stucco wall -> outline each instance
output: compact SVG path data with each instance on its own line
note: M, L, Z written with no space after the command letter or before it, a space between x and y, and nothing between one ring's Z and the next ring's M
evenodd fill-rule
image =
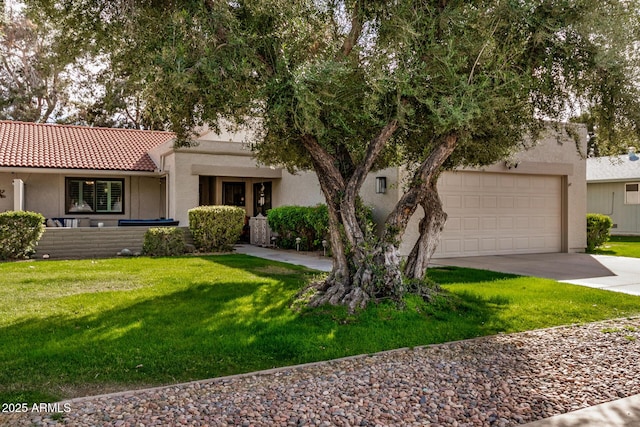
M514 174L547 175L556 176L562 179L563 191L563 232L564 250L571 252L583 252L586 245L586 164L584 157L586 146L586 129L580 128L581 139L578 144L562 130L559 132L551 131L533 147L526 151L514 155L509 161L511 169L503 162L480 169L480 171ZM402 194L402 186L408 176L404 168L389 168L369 175L362 188L361 194L365 203L373 207L375 220L381 224ZM274 187L274 206L285 204L311 205L325 201L315 174L306 172L293 175L283 172L282 180ZM410 251L418 236L418 222L424 214L419 206L408 226L401 248L401 253L406 256ZM375 194L375 179L379 175L387 178L387 192L383 194ZM478 169L470 169L476 173Z
M246 138L241 135L222 132L221 136L211 133L203 135L195 147L174 150L165 145L161 160L159 152L157 161L162 164L162 173L168 173L167 189L169 210L168 215L180 221L183 226L189 223L187 211L199 204L199 176L215 176L216 198L220 200L220 187L223 180L241 180L246 183L247 214L252 215L252 183L263 178L273 184L273 206L292 204L303 205L313 205L325 202L316 175L310 172L292 174L280 169L256 165L250 151L242 143ZM583 251L586 243L586 180L586 163L583 158L586 148L586 129L581 129L582 138L577 146L575 141L564 132L551 131L531 149L514 155L508 162L513 166L509 168L502 162L483 168L482 171L510 174L550 175L562 178L563 192L563 249L573 252ZM373 207L375 220L382 223L401 195L401 188L406 174L403 169L392 168L370 174L361 189L364 202ZM404 239L403 251L406 255L417 238L417 224L422 214L419 208L411 222ZM387 191L383 194L375 193L375 179L379 176L387 177Z
M291 174L287 171L283 171L281 180L274 182L273 192L274 194L274 206L290 205L313 206L319 203L324 203L325 199L318 180L316 174L312 172L299 172L295 174Z
M162 156L158 152L158 159L162 158L162 173L168 173L168 193L169 216L180 221L180 225L188 225L188 210L199 205L199 192L200 176L215 177L216 195L216 203L222 203L221 192L223 182L246 182L245 197L246 201L245 208L247 215L253 215L253 184L266 181L272 182L274 195L278 193L276 188L282 175L282 169L257 165L250 150L245 149L242 144L243 138L237 135L225 133L221 136L209 132L200 138L197 145L187 148L174 149L167 146ZM279 202L274 200L274 207ZM216 138L227 138L222 141Z
M614 225L611 231L612 234L629 235L640 235L640 205L628 205L624 203L625 195L625 182L607 182L605 183L591 183L587 184L588 190L588 199L587 208L589 213L600 213L610 216Z
M4 198L0 198L0 212L8 211L9 210L13 210L13 186L12 182L13 178L10 173L0 173L0 190L4 190L3 192Z
M164 202L164 180L157 177L108 175L103 172L94 172L88 171L80 173L76 172L60 174L52 173L18 172L11 173L0 173L0 188L5 189L6 198L0 199L0 211L12 210L14 197L12 179L22 179L25 186L25 210L39 212L47 218L57 217L74 218L88 218L93 226L99 221L107 225L116 225L118 219L131 218L157 218L165 215ZM65 177L89 177L124 178L125 203L124 205L125 213L121 215L107 214L94 214L85 212L74 214L66 214L65 203Z

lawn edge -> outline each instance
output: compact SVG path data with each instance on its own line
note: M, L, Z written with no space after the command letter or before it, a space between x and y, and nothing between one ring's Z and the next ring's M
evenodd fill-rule
M60 404L69 404L80 403L91 400L104 399L112 397L130 397L140 393L154 392L160 390L176 387L186 387L197 384L209 384L256 376L265 376L283 372L290 371L352 360L364 359L365 358L410 351L433 348L437 348L460 343L471 343L478 341L500 336L515 336L528 333L550 331L558 329L565 329L606 322L613 322L625 320L632 320L639 319L640 315L635 315L601 320L592 322L567 324L543 328L511 333L501 333L441 343L399 348L377 352L342 357L340 358L294 365L279 367L244 373L185 382L146 388L134 389L97 395L84 396L65 400L59 401Z

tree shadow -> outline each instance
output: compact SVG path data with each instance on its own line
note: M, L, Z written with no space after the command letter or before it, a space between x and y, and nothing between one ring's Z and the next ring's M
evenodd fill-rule
M19 396L36 396L42 402L42 391L52 394L50 400L78 396L79 390L109 386L109 391L190 381L398 348L458 340L505 330L508 325L500 324L496 315L509 301L484 300L471 294L453 297L445 294L434 304L413 302L402 312L391 304L382 303L352 315L341 307L322 307L296 312L289 307L298 289L318 272L302 268L246 257L213 257L203 258L226 267L242 269L254 275L256 280L219 282L196 281L174 292L132 301L126 300L115 308L100 311L87 307L85 315L73 314L26 318L0 329L0 336L12 344L0 349L0 395L6 403ZM108 295L95 295L99 299Z

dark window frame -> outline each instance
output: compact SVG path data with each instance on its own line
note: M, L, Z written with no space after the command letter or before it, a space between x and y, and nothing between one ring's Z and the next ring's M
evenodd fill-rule
M245 182L233 181L222 181L222 205L246 207L246 195L247 191ZM240 191L234 191L236 190L242 190ZM228 200L231 198L232 200Z
M65 177L65 213L71 215L121 215L125 213L125 178L82 177ZM98 183L119 183L121 188L120 195L120 210L98 210L97 207L99 203L98 197ZM93 185L93 192L91 200L83 200L87 203L83 204L79 201L76 201L71 193L71 186L73 182L80 182L84 185ZM83 199L88 198L83 194ZM113 199L110 204L114 204Z

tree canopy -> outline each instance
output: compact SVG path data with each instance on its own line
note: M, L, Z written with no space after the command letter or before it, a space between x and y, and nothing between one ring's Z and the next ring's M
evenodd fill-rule
M0 118L36 122L46 122L49 118L63 110L68 101L66 89L69 83L69 77L65 71L65 66L53 52L53 37L49 29L37 25L20 13L9 9L0 22Z
M525 135L536 135L546 120L565 120L581 110L591 110L603 138L613 139L618 128L637 129L638 1L551 0L433 0L386 1L294 0L175 1L29 0L34 12L57 23L68 43L107 55L113 68L140 88L144 101L188 143L192 128L206 123L216 129L223 117L241 125L248 117L260 117L263 132L254 152L260 161L296 169L315 169L328 205L334 261L333 273L318 288L317 302L343 303L355 308L381 296L401 300L408 287L402 277L422 279L446 219L435 186L441 171L457 167L490 164L521 148ZM360 216L358 193L369 171L392 164L409 164L413 175L380 236L371 234ZM420 225L421 236L402 271L397 251L398 243L418 205L427 212Z

